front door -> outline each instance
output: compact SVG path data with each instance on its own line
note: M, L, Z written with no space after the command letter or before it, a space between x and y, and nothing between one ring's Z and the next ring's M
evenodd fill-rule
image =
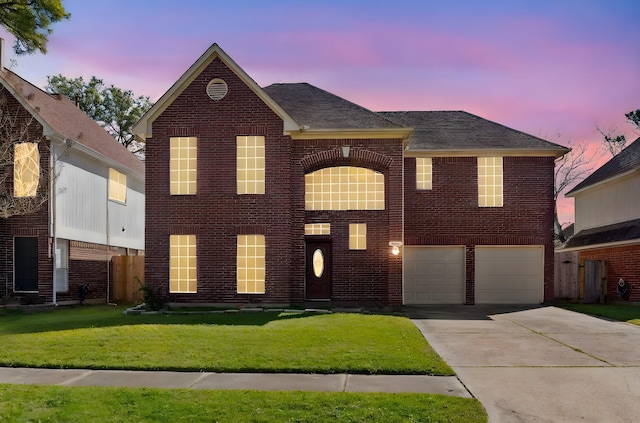
M332 247L331 240L307 238L306 243L306 299L311 300L329 300L331 296L332 270Z
M38 238L32 237L16 237L14 241L14 290L22 292L38 292Z

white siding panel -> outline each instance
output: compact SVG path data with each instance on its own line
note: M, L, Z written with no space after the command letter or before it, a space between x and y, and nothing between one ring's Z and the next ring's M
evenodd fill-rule
M410 246L404 248L404 304L463 304L465 300L465 246L437 247L426 246L418 247Z
M497 304L540 304L543 299L544 273L544 246L514 246L486 247L476 246L475 255L475 303L480 304L484 303Z
M630 176L608 184L604 184L592 190L576 195L575 200L575 215L576 233L583 229L593 228L640 218L640 174L636 173Z

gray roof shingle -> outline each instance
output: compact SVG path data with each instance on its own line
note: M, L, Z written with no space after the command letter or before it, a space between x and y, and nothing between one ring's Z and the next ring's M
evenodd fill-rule
M304 125L311 129L367 129L398 128L402 127L365 108L307 83L280 83L267 86L262 89L299 124Z
M640 218L628 221L600 227L583 230L569 239L563 247L563 249L584 247L586 246L604 244L615 242L629 241L637 239L640 243Z
M556 151L559 156L565 153L569 150L562 146L502 125L463 111L407 111L403 112L378 112L379 115L404 126L414 128L413 134L409 142L407 151L454 150L499 149L544 150Z
M598 169L569 191L567 195L586 187L590 186L635 169L640 169L640 136L631 144Z

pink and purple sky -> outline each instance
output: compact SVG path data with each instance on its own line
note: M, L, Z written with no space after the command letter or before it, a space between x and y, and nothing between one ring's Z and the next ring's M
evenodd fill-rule
M116 0L104 1L62 0L72 19L56 24L46 54L15 57L11 51L4 60L12 70L39 87L45 87L47 76L59 74L87 79L93 75L119 87L157 100L211 44L217 43L261 86L282 82L307 82L373 110L463 110L559 144L589 143L594 147L602 142L595 126L625 134L630 142L640 136L625 119L624 113L640 108L640 1L636 0L325 0L321 1L277 0L208 1L204 0ZM573 222L573 200L561 198L559 202L560 222ZM15 39L0 27L8 51ZM596 164L600 165L609 158L603 153Z

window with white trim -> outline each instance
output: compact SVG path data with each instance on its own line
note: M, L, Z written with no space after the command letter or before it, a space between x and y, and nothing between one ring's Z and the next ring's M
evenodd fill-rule
M311 224L305 224L305 235L330 235L330 223L313 223Z
M265 140L264 136L237 136L237 194L265 194Z
M38 143L25 142L14 145L14 197L32 197L36 195L39 182L40 171Z
M479 207L503 207L503 157L478 157L477 161L478 165L478 201Z
M343 166L320 169L305 175L305 210L385 210L385 187L383 174L367 168Z
M122 203L126 203L126 198L127 186L126 175L119 172L114 169L109 168L109 200L117 201Z
M197 184L197 137L170 137L170 195L195 195Z
M421 190L432 190L432 158L416 158L416 189Z
M265 294L265 279L266 269L265 258L266 254L265 235L237 235L237 292L251 294Z
M197 267L196 244L196 235L170 235L170 293L197 293Z
M359 223L355 224L349 224L349 250L366 250L367 246L366 229L367 226L366 223Z

